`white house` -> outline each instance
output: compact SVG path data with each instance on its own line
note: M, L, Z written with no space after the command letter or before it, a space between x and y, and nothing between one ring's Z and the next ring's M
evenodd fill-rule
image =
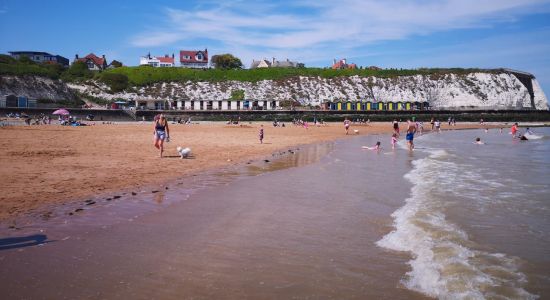
M149 54L145 56L140 57L140 65L149 65L155 67L174 67L175 65L174 61L175 61L174 55L173 53L171 58L167 54L163 57L152 56Z

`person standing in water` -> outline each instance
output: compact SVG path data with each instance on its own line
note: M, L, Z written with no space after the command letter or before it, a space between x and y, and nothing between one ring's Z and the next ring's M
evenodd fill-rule
M414 148L414 142L413 144L414 135L416 132L416 128L415 124L409 121L408 120L408 125L406 134L406 138L409 149L411 152Z
M154 125L154 145L160 152L160 156L162 159L164 150L163 146L165 140L169 141L169 129L167 120L163 114L159 114L161 115L157 118L155 118Z
M395 119L394 119L393 124L393 128L395 135L396 133L398 137L400 135L399 124L397 120Z
M398 141L397 136L396 132L395 134L394 132L391 138L392 149L395 149L395 146Z
M514 123L514 124L511 128L511 133L513 138L516 138L516 136L518 129L518 123Z

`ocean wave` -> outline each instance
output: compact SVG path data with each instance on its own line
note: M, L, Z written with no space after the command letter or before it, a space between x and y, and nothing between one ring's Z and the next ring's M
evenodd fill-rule
M443 150L430 150L428 157L413 161L413 170L404 176L413 184L410 196L404 205L392 214L395 229L377 242L378 246L392 250L410 252L414 258L408 262L411 268L402 281L407 288L441 299L482 299L489 298L512 299L536 299L537 297L525 291L523 287L527 281L525 275L519 271L520 260L501 253L491 253L476 249L476 244L469 239L467 233L447 219L444 210L448 204L444 193L455 192L457 183L462 185L461 190L474 191L480 178L473 172L469 172L454 162L445 159L450 154ZM498 188L501 184L488 180L482 182L489 188ZM471 194L466 197L479 197L479 194Z

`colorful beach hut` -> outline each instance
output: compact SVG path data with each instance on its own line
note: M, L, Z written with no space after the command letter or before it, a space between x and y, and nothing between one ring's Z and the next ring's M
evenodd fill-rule
M391 111L395 110L395 103L393 102L388 102L387 105L387 110Z
M406 102L405 105L405 109L407 110L411 110L412 108L411 102Z
M372 107L372 103L369 101L365 103L365 107L364 111L365 110L369 111L373 109Z

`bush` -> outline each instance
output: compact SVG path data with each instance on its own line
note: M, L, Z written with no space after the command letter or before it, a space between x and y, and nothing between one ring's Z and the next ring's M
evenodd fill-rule
M127 76L123 74L111 73L101 73L100 77L100 81L101 81L109 86L111 90L111 92L120 92L127 88L128 86L128 78Z
M245 91L243 90L233 90L231 93L231 100L244 100L245 96Z
M93 77L93 72L89 70L85 62L79 61L75 61L61 76L62 79L69 82L89 79Z

